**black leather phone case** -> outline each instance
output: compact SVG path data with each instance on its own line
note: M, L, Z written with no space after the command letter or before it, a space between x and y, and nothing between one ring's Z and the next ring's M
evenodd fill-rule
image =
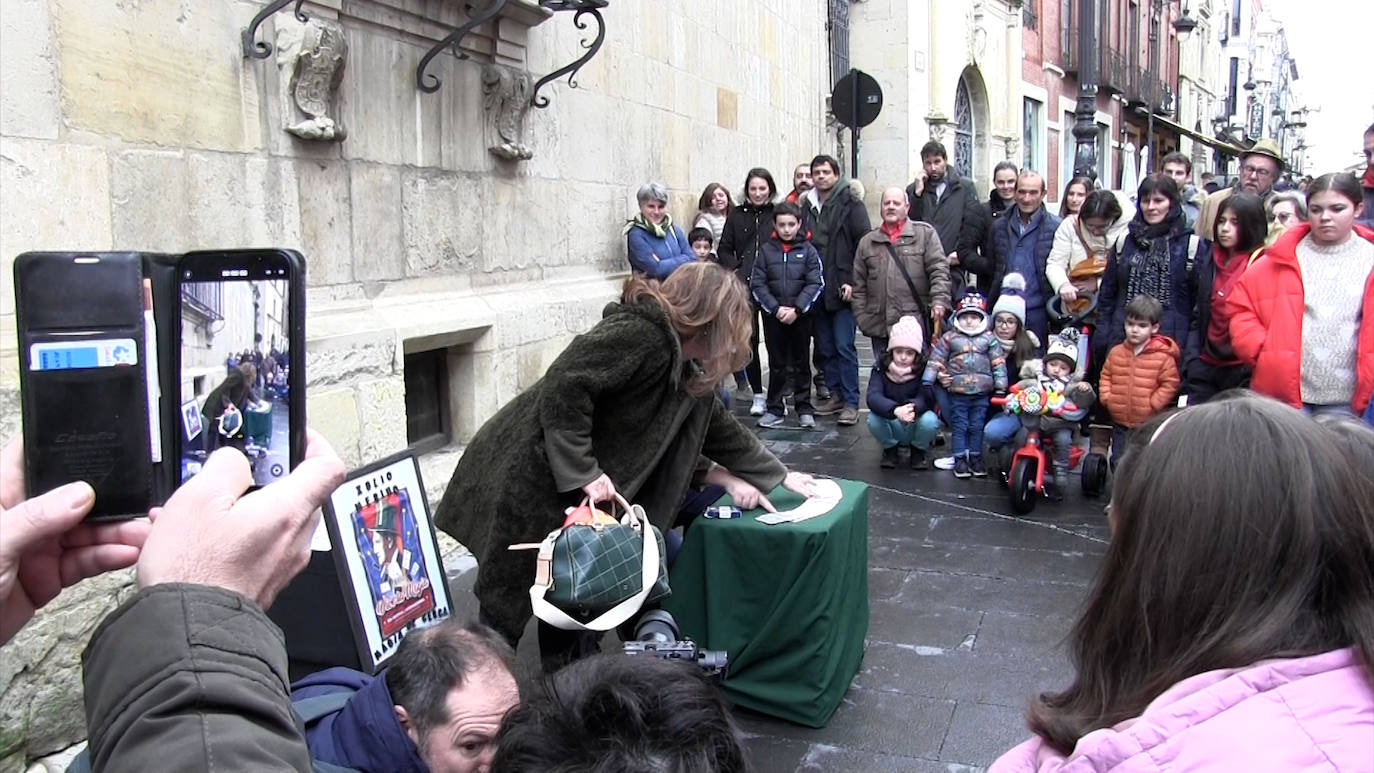
M141 516L165 499L172 487L171 431L161 406L153 406L165 462L152 462L147 371L151 359L146 347L143 279L152 279L154 298L168 298L174 287L175 257L137 253L26 253L15 259L15 274L27 493L33 496L78 479L90 483L97 493L93 520ZM137 362L115 366L34 369L34 345L119 340L133 340ZM153 308L158 330L156 359L164 364L171 361L173 341L170 303L156 303ZM176 394L175 376L163 365L159 381L162 396Z

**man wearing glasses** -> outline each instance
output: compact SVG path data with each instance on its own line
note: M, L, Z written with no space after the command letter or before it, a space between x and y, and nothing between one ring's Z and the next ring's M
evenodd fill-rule
M1267 201L1284 168L1284 164L1278 143L1271 139L1260 139L1240 157L1240 175L1235 185L1212 193L1203 202L1193 229L1200 238L1210 240L1214 238L1213 229L1217 215L1223 201L1237 191L1255 194Z

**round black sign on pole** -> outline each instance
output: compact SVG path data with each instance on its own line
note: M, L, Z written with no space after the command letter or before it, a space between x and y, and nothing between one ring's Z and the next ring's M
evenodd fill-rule
M865 72L856 69L852 69L836 83L831 96L831 110L840 123L853 131L851 177L858 175L858 141L860 128L871 124L880 113L883 102L883 96L881 88L875 79Z

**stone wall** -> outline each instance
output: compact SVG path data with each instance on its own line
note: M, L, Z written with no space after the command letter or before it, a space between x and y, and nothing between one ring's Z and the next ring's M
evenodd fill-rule
M634 192L647 179L668 185L675 219L689 220L702 187L719 180L737 194L748 167L768 166L784 186L794 163L810 158L823 143L822 95L828 91L824 0L695 0L691 4L618 0L606 8L606 45L578 76L578 90L560 82L543 89L549 108L530 110L517 137L533 157L510 162L486 150L499 140L483 106L482 70L493 63L537 78L578 57L583 36L568 13L548 15L532 0L510 0L502 14L463 40L464 61L444 52L427 69L443 83L432 95L416 89L416 66L425 52L464 19L463 4L430 0L321 0L304 5L308 17L339 24L348 51L333 113L347 137L333 142L306 141L283 130L300 117L289 90L292 58L306 32L287 7L262 26L257 37L278 49L267 59L244 58L239 35L263 2L6 0L0 19L0 432L11 437L19 428L11 261L24 250L59 249L180 251L211 247L280 246L299 249L308 260L309 419L353 466L405 448L404 354L438 348L448 350L453 444L425 461L430 487L442 486L465 438L506 401L536 380L571 336L591 326L624 277L622 223L636 210ZM80 739L79 649L98 617L129 588L123 575L68 591L4 651L0 667L0 771Z

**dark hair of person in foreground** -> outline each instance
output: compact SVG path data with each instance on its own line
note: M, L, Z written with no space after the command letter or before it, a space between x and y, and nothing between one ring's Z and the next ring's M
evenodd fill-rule
M1149 703L1183 679L1209 671L1242 667L1267 659L1304 657L1353 646L1370 682L1374 683L1374 484L1368 467L1374 435L1359 426L1328 427L1285 405L1247 392L1155 418L1135 431L1117 476L1110 514L1114 534L1086 606L1067 643L1076 674L1067 690L1039 695L1029 709L1029 727L1054 748L1067 755L1083 735L1142 714Z
M745 773L750 769L741 739L724 698L693 663L607 653L574 662L530 689L523 703L508 714L502 724L491 769L493 773Z

